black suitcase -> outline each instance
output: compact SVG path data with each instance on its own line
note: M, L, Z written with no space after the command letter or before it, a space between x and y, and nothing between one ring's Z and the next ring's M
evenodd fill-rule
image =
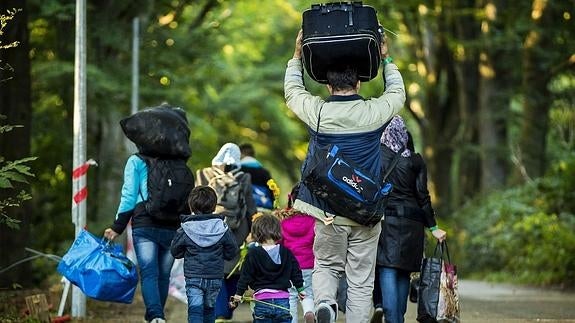
M364 5L360 2L333 2L335 3L317 4L312 5L310 9L304 11L302 17L302 29L303 33L302 46L302 55L304 67L311 78L320 83L327 84L326 74L328 69L344 65L349 65L357 68L360 81L369 81L377 76L381 57L380 46L383 36L383 29L378 22L376 11L373 7Z

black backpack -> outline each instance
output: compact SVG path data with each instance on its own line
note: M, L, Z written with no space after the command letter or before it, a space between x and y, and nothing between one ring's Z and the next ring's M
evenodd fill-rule
M194 186L194 177L192 172L186 164L186 160L181 158L170 159L156 158L147 156L140 154L136 154L146 163L148 170L148 178L147 182L148 194L148 199L143 202L147 213L156 219L164 221L179 221L179 214L190 214L187 204L188 197Z

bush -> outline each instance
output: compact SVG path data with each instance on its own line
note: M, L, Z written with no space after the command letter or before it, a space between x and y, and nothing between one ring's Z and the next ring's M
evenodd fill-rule
M575 287L575 220L575 157L568 161L562 161L553 166L549 175L519 187L504 190L473 201L457 212L455 220L458 228L458 235L465 238L459 240L457 248L462 251L458 259L460 272L465 274L492 280L501 280L536 285L558 285L564 287Z

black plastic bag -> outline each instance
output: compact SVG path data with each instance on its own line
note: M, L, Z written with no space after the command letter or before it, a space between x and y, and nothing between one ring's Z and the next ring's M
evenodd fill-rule
M191 149L189 143L190 130L186 116L185 111L180 108L175 108L168 105L162 105L143 110L121 120L120 124L124 133L137 147L140 153L151 157L170 158L183 158L188 159L191 155Z
M418 291L418 298L417 321L424 323L433 323L437 322L446 323L456 323L460 322L460 314L458 292L457 270L455 265L451 263L447 247L447 243L444 241L436 245L433 257L429 258L424 258L422 263Z
M418 293L420 277L415 277L410 280L409 302L416 303L418 302Z

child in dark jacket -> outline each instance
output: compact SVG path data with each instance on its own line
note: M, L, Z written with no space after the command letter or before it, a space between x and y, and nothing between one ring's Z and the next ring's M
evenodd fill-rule
M186 281L186 290L188 305L188 322L215 322L214 304L221 287L224 275L224 260L232 260L238 252L238 247L234 237L221 217L213 214L217 201L216 192L208 186L198 186L191 191L188 202L192 215L182 215L181 226L177 231L171 246L171 253L176 258L184 258L184 274Z
M253 298L255 302L253 313L254 322L266 322L291 323L292 319L290 312L289 298L290 294L288 290L293 285L298 291L300 298L305 298L302 274L295 256L285 247L277 243L282 238L280 222L278 218L270 214L264 214L253 221L251 233L256 244L249 248L241 270L240 278L238 282L236 295L233 296L232 305L235 305L242 300L242 296L249 287L254 290Z

